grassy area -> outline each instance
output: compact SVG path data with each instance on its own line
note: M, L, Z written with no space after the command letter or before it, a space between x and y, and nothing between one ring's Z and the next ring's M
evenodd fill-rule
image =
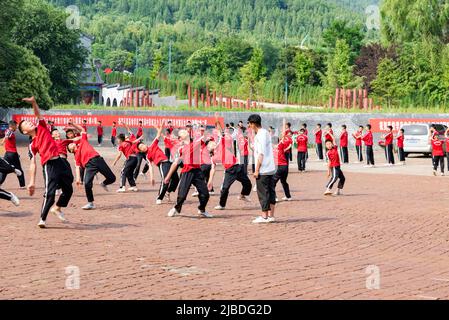
M251 109L252 112L279 112L324 113L401 113L432 114L445 113L449 113L449 108L445 107L413 107L407 108L403 107L395 108L384 108L381 110L376 110L368 111L356 109L338 109L338 110L326 108L321 109L310 107L296 108L298 107L284 107L286 108L274 109ZM174 111L172 112L181 111L193 111L224 112L236 112L249 111L242 108L237 108L227 109L223 107L214 107L206 108L202 107L189 109L189 106L171 107L141 107L137 108L131 107L106 107L99 105L57 105L52 109L59 110L69 110L73 109L82 110L98 110L121 111Z

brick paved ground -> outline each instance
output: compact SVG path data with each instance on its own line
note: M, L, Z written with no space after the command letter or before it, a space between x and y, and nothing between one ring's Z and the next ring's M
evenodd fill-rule
M259 212L255 193L252 204L242 204L236 198L240 187L234 184L227 211L218 213L215 219L199 219L196 215L196 199L189 198L182 217L170 218L166 216L169 205L155 206L154 201L157 190L146 183L140 184L141 192L119 196L114 192L106 193L96 186L98 211L84 212L79 207L85 203L84 193L78 190L65 214L71 222L63 225L54 216L48 219L48 229L42 231L36 227L42 192L42 178L39 172L37 196L32 198L17 189L16 178L8 177L5 188L18 193L23 204L18 210L5 201L0 202L0 298L15 299L110 299L371 299L444 299L449 297L449 213L446 204L449 199L447 178L423 176L354 173L348 168L345 196L338 198L325 198L321 195L327 178L320 170L304 174L293 173L289 178L296 201L277 205L278 222L270 225L252 225L251 220ZM80 271L80 290L66 290L66 266L78 266ZM378 266L380 273L380 290L368 290L366 269L371 265ZM415 164L422 165L430 160L410 159L407 171ZM209 209L217 204L218 196L212 196ZM310 164L319 169L320 165Z

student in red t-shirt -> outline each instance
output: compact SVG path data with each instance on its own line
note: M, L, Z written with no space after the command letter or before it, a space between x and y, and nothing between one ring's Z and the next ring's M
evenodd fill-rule
M365 128L366 132L365 133L362 137L362 140L365 144L366 150L367 164L365 167L373 168L375 165L373 147L373 135L371 131L371 125L367 124Z
M111 134L111 143L115 149L116 146L116 142L117 132L116 122L114 121L112 125Z
M440 166L441 174L441 176L444 176L444 158L443 141L439 140L438 135L435 135L429 139L432 146L432 150L433 170L433 175L436 176L437 174L438 165Z
M342 125L342 131L340 135L340 154L341 158L345 164L349 163L348 146L348 136L347 127L346 125Z
M240 164L238 160L235 156L232 151L227 148L225 143L223 135L217 142L209 141L207 145L207 148L211 154L211 162L212 166L207 188L212 191L213 185L213 180L216 170L217 164L222 164L225 170L223 182L221 190L219 205L214 208L217 210L225 210L226 205L229 194L229 190L235 181L239 181L242 186L241 192L239 196L239 200L249 202L248 196L250 195L252 188L252 184L247 174L244 169L244 166ZM216 128L221 131L221 126L218 118L216 121Z
M114 167L118 161L121 157L123 155L126 159L121 173L120 186L117 192L120 193L126 192L126 182L127 180L130 186L129 191L137 192L138 191L134 177L134 173L138 162L137 155L138 151L137 147L137 143L140 142L141 138L137 139L130 129L128 125L124 124L129 134L129 138L126 138L124 134L122 133L117 136L118 140L119 146L117 155L113 162Z
M328 162L328 171L327 175L330 179L326 186L326 190L324 195L332 195L332 189L334 184L339 180L337 191L333 195L341 195L345 182L345 177L341 169L340 159L338 149L332 140L326 140L325 145L326 145Z
M174 161L163 183L169 183L172 176L177 170L178 166L182 166L181 174L176 203L174 207L167 213L170 218L180 214L183 204L187 197L191 184L195 187L198 192L199 205L198 208L198 214L206 218L210 218L214 217L205 210L210 197L204 177L200 167L201 146L204 142L203 140L195 141L192 140L190 134L187 130L180 130L178 134L181 144L178 157Z
M242 154L243 160L243 166L245 170L246 174L248 172L249 156L249 142L247 134L244 131L238 138L238 143L240 151L241 156Z
M137 180L138 177L140 172L141 165L145 158L146 157L144 153L140 152L137 152L137 164L133 174L134 179ZM139 139L143 140L143 122L139 120L139 124L138 129L136 134L136 138ZM144 168L143 172L144 171L147 172L148 168L148 167ZM144 176L145 176L145 173L144 172L140 173Z
M103 140L103 136L104 130L102 125L102 121L98 121L97 130L97 135L98 147L101 147Z
M81 138L79 143L70 143L67 148L70 153L74 154L76 167L76 185L81 186L80 167L85 168L85 174L84 183L85 191L88 203L81 208L84 210L95 210L93 190L93 180L97 173L101 174L105 177L104 181L100 183L100 186L108 192L107 186L114 183L116 181L116 177L105 161L95 149L90 144L88 140L87 133L79 126L75 124L71 124L76 128L81 130Z
M25 189L25 178L23 170L21 164L19 155L17 151L15 131L17 130L17 122L12 119L9 123L9 128L5 131L5 136L0 143L0 145L4 145L5 150L4 159L7 162L16 169L20 171L21 174L17 176L19 183L20 189ZM4 183L7 175L6 173L0 173L0 186Z
M165 134L163 138L164 146L164 152L166 156L169 160L172 158L172 152L174 145L172 134L172 132L168 127L165 131Z
M393 151L393 142L394 138L393 131L393 127L388 125L387 129L387 133L383 135L382 134L382 139L386 140L385 141L385 154L387 163L385 164L391 166L395 164L394 156Z
M320 123L316 125L316 127L313 132L315 137L315 140L316 152L319 160L324 160L323 150L322 137L322 126Z
M357 156L357 161L353 163L362 163L363 161L362 139L363 135L363 131L364 127L360 125L357 131L351 135L354 137L355 141L355 145Z
M148 146L143 143L138 143L138 148L140 152L144 153L151 169L149 170L151 183L153 186L155 182L154 179L153 168L152 164L158 167L161 178L161 183L158 196L156 200L156 204L158 205L162 204L162 201L167 194L169 200L170 198L170 193L176 191L179 181L179 177L176 171L173 173L168 183L165 183L164 181L170 170L172 164L162 150L158 146L160 137L162 136L163 124L162 124L157 128L157 133L155 138L152 143Z
M289 172L289 164L287 160L285 154L286 156L285 150L288 146L290 142L289 141L290 138L283 134L281 134L279 143L276 148L273 148L274 158L277 168L276 172L274 176L274 180L275 188L280 179L284 192L285 196L281 199L284 201L291 201L292 199L289 186L287 180Z
M397 141L397 145L399 157L399 160L402 165L405 165L405 161L404 142L404 129L401 128L399 131L397 136L396 137Z
M88 120L83 120L83 122L82 126L81 126L86 133L88 132L87 121Z
M305 134L305 132L303 128L300 130L299 134L296 139L297 145L297 158L298 168L299 172L304 172L306 168L306 157L308 142L308 138Z
M448 169L449 169L449 127L445 132L445 141L446 153Z
M37 153L39 154L43 170L45 185L44 201L42 206L41 215L41 219L37 226L45 229L47 216L49 211L58 216L61 220L66 221L61 209L67 207L73 193L73 177L72 172L65 162L60 158L58 148L48 129L44 119L40 114L40 110L36 102L34 96L30 98L24 98L23 101L32 104L35 116L39 119L38 127L32 122L24 120L20 122L18 128L21 133L32 137L32 141L30 145L30 149L32 157L30 167L30 181L28 187L29 195L33 196L35 192L36 160ZM59 187L63 191L55 205L55 193Z
M329 140L333 140L333 138L332 138L334 134L333 131L332 127L332 123L328 123L326 126L325 130L324 131L324 139L325 141Z

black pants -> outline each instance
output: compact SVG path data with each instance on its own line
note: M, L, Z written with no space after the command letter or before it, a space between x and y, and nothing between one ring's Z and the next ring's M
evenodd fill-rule
M137 155L137 162L136 167L133 173L134 180L137 180L137 178L140 172L140 168L143 160L146 158L146 154L141 152L140 151Z
M198 192L199 205L198 207L199 211L204 212L210 196L204 178L204 176L200 169L192 169L192 170L182 173L180 179L177 198L177 202L174 208L180 213L184 202L186 199L191 186L194 185Z
M271 210L271 205L276 205L276 199L274 179L274 175L259 175L258 179L256 179L257 191L258 196L262 211L266 212Z
M9 201L11 200L13 195L9 192L0 188L0 199L3 199Z
M207 184L210 178L210 174L212 166L209 164L204 164L202 165L201 166L201 170L205 178L205 180L206 184ZM214 191L213 187L212 190L209 191L213 192Z
M111 139L111 144L114 146L112 147L116 147L116 137L112 136Z
M93 189L93 181L96 174L98 173L102 174L105 178L103 182L104 185L108 185L112 184L116 181L116 177L110 168L102 157L98 156L97 157L90 159L85 168L85 183L84 183L86 195L88 202L94 202Z
M344 164L345 163L349 163L348 147L340 147L340 156Z
M57 189L59 188L63 191L56 204L59 207L67 207L73 193L73 175L71 169L63 159L59 158L58 159L50 160L43 166L43 172L45 187L44 200L41 212L41 219L45 222L49 211L55 202L55 194Z
M98 136L98 144L101 145L103 141L103 136Z
M301 171L305 171L306 167L306 152L298 152L297 156L298 170Z
M168 184L164 183L165 178L169 172L171 167L172 163L168 161L164 161L166 162L160 162L158 166L161 177L161 182L157 199L159 200L163 200L167 192L171 193L172 192L176 191L177 188L179 183L179 177L177 172L174 172Z
M84 183L85 169L84 167L80 167L80 174L81 182Z
M4 160L16 169L17 169L22 172L22 175L17 177L19 182L19 186L21 187L25 187L25 176L23 170L21 166L20 157L18 153L14 152L6 152L4 158ZM2 185L7 177L7 173L4 173L0 172L0 185Z
M234 156L237 156L237 144L236 140L233 140L233 150Z
M252 171L254 174L255 170L255 159L254 152L251 157L252 157Z
M385 154L387 163L391 164L395 164L393 149L393 145L391 144L385 146Z
M6 177L7 174L14 172L15 168L8 163L7 161L3 160L3 158L0 158L0 174L4 175ZM12 197L12 194L0 188L0 199L2 199L10 201Z
M130 156L125 162L124 166L121 172L121 176L120 187L125 187L126 185L126 180L128 180L128 182L131 187L135 187L136 183L133 175L137 165L138 160L136 156Z
M278 166L277 170L274 176L274 184L276 188L276 186L279 180L280 180L286 197L290 199L291 197L289 186L287 180L289 172L289 167L290 166L286 165L284 166Z
M333 185L335 184L337 180L339 180L338 187L338 189L343 189L345 182L345 177L342 171L341 170L340 166L336 167L331 168L332 175L327 185L325 186L329 189L332 189Z
M363 162L363 153L362 146L354 146L356 147L356 151L358 159L359 162Z
M292 161L292 153L290 149L289 151L285 152L285 159L288 161Z
M248 174L248 166L249 162L248 155L244 155L243 158L243 166L246 174Z
M398 148L399 157L399 161L401 162L405 162L406 161L405 158L405 153L403 148ZM448 168L449 166L449 157L448 159Z
M171 158L171 150L169 148L165 148L165 154L168 160L172 159Z
M367 165L375 165L373 149L373 146L366 146Z
M324 159L323 152L323 146L321 142L320 144L316 144L316 152L319 159L319 160L323 160Z
M239 181L242 185L241 195L248 196L251 192L252 188L252 184L250 180L245 172L243 165L237 164L230 168L225 170L224 180L222 186L219 204L223 207L226 207L227 200L229 195L230 188L235 181Z
M442 173L444 173L444 156L433 156L432 161L433 159L433 169L436 171L438 167L439 164L441 172Z

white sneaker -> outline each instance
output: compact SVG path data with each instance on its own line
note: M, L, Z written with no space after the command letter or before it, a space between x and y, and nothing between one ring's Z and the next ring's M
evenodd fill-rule
M64 215L62 211L58 210L54 207L53 206L50 210L50 214L51 213L57 217L63 222L67 222L67 220Z
M41 219L37 226L40 228L45 228L46 226L46 222Z
M342 191L340 189L336 189L338 190L333 194L336 196L342 195Z
M25 190L27 188L25 187L19 187L19 190Z
M291 201L294 199L290 198L284 197L280 200L285 201Z
M222 205L217 205L217 206L213 208L216 210L225 210L225 207L220 206Z
M124 187L120 187L116 192L118 193L122 193L126 192L126 188Z
M255 224L266 223L270 223L270 221L267 217L266 219L261 216L260 216L256 218L251 222Z
M99 184L101 188L102 187L106 192L109 192L109 190L107 186L103 183L103 182Z
M20 204L19 198L16 195L12 194L10 195L12 195L10 200L15 206L19 206Z
M209 191L209 195L215 195L215 191Z
M168 217L173 217L180 214L179 213L176 209L177 208L172 208L168 213Z
M199 213L202 217L207 218L213 218L213 215L210 214L206 211L202 212L198 210L198 215Z
M170 197L170 193L167 192L165 196L165 197L169 203L171 201Z
M156 205L161 205L162 204L162 200L158 199L156 201Z
M60 196L62 194L62 190L58 189L57 191L56 189L55 196Z
M248 196L241 195L238 197L238 201L239 200L246 202L251 202L250 198L248 198Z
M146 174L142 172L142 173L139 174L142 176L143 176L144 180L147 180L147 175Z
M269 217L266 219L270 222L268 223L274 223L276 221L275 218L276 217Z
M327 189L324 194L326 196L332 195L332 191L329 189Z
M198 197L199 193L198 192L194 192L192 195L192 197Z
M371 165L364 165L364 168L371 168Z
M15 168L15 172L18 177L22 176L22 172L20 170L16 169Z
M98 144L98 147L101 147L101 144Z
M281 201L277 198L275 199L276 203L280 202Z
M435 170L433 170L433 175L436 176L437 176L437 171Z
M84 210L92 210L96 208L93 202L90 202L88 203L84 206L81 208Z
M137 192L138 192L138 188L136 186L128 188L128 191Z
M441 176L445 176L445 175L442 171Z

